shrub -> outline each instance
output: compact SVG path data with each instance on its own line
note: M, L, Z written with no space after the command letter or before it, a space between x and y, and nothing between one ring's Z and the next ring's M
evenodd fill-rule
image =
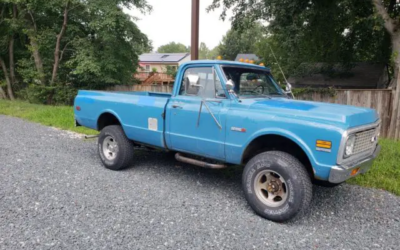
M72 105L75 97L77 94L77 89L70 86L65 86L57 85L53 86L35 85L32 84L18 92L18 96L22 99L29 101L30 103L43 104L49 104L53 105L55 104L68 105Z

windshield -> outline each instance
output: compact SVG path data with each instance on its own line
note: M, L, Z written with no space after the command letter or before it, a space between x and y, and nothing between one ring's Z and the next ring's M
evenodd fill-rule
M234 91L238 97L243 98L253 98L269 96L274 95L284 96L284 94L280 87L276 84L273 78L269 72L265 70L251 68L231 67L223 67L223 71L225 75L227 80L231 80L235 83Z

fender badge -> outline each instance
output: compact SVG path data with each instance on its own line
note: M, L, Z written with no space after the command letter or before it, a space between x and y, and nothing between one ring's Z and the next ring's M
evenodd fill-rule
M246 129L245 128L231 127L232 132L233 131L242 132L246 132Z
M316 147L316 150L319 151L330 153L331 151L331 149L322 148L318 147Z

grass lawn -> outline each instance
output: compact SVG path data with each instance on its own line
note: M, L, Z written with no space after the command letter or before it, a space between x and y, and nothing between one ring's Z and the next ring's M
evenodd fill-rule
M377 188L386 190L400 196L400 141L395 141L387 139L380 139L379 143L382 147L381 153L374 163L373 167L364 175L360 175L354 178L349 180L348 183L352 184L356 184L361 186Z
M45 125L59 128L85 134L97 134L97 131L81 127L75 127L74 122L73 107L65 106L51 106L32 104L20 101L11 102L11 101L0 100L0 114L8 115L18 117ZM395 141L387 139L381 139L380 143L382 147L381 154L375 162L370 171L363 175L360 175L348 181L348 183L368 187L383 189L400 196L400 141Z
M68 130L76 132L90 135L97 134L97 131L81 127L75 127L74 120L73 107L67 106L48 106L44 105L32 104L26 102L18 101L13 102L4 100L0 100L0 114L12 116L21 118L27 120L45 125L59 128L64 130Z

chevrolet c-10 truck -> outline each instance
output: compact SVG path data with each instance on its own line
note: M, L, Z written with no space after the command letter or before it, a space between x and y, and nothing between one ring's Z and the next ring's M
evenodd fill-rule
M172 93L79 91L74 106L76 125L83 126L101 131L98 140L98 152L102 162L107 169L116 170L131 166L135 161L135 149L139 147L161 149L175 153L176 160L207 168L223 168L235 165L244 165L242 183L246 199L255 212L265 218L275 221L286 221L307 210L312 197L312 183L328 186L334 186L368 170L379 153L378 139L380 128L380 120L375 110L351 106L294 100L275 81L268 68L252 64L223 61L193 61L181 65L178 71Z

